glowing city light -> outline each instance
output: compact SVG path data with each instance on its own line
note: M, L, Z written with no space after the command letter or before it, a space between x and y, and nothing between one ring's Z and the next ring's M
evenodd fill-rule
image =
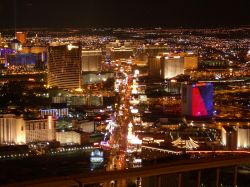
M80 47L79 46L75 46L75 45L70 44L68 45L67 46L68 50L76 49Z

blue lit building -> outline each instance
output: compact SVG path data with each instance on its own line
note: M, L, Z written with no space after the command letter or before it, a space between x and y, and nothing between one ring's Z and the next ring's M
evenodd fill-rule
M9 64L10 65L18 66L27 65L34 65L40 61L42 61L42 57L41 54L33 54L30 53L26 54L11 54L7 55L7 61Z
M198 83L194 84L186 84L182 86L182 114L186 116L195 117L212 117L213 113L213 85L210 83Z

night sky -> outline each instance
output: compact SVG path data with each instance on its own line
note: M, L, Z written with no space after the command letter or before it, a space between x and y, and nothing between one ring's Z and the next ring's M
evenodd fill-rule
M20 28L35 27L49 27L53 28L68 27L155 27L201 27L199 28L218 26L234 26L250 24L250 0L234 0L233 2L229 0L154 0L16 0L16 8L14 8L14 0L0 0L0 28L7 28L14 27L15 23L14 15L16 14L16 26Z

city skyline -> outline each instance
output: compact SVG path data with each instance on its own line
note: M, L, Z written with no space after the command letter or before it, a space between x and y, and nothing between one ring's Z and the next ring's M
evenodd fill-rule
M250 17L249 11L250 1L241 0L233 2L222 0L179 0L175 1L165 0L80 0L0 0L0 78L0 186L69 186L108 187L172 187L237 186L242 187L249 186L250 164Z

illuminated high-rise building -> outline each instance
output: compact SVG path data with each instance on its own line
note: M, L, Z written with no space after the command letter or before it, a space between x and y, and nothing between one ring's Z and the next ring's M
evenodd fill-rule
M195 84L184 84L182 87L182 111L183 115L193 117L211 117L213 113L213 85L210 83L199 83Z
M161 76L161 58L163 57L159 56L152 56L154 57L149 57L148 60L148 68L149 72L148 70L149 77L154 78L160 78Z
M224 125L221 130L221 142L226 148L230 150L243 149L249 149L250 147L250 127L247 125L241 125L243 126L236 125L238 126L232 125Z
M177 56L170 56L168 53L167 55L163 53L162 56L149 57L148 60L149 73L149 77L154 78L159 78L166 79L174 77L181 74L184 74L184 61L183 57Z
M80 88L80 84L81 62L81 49L80 45L64 44L52 43L48 48L48 82L49 86L54 87L56 87L64 89L75 89Z
M242 127L238 127L237 130L237 148L240 149L249 149L250 147L250 127L248 126L240 126Z
M21 144L26 142L25 135L25 123L22 117L15 116L14 114L7 114L0 116L0 144Z
M16 39L21 42L21 44L27 43L26 42L27 33L25 32L16 32L15 35L16 35Z
M174 77L181 74L184 74L184 58L179 56L164 56L166 57L162 57L161 68L161 75L163 79L166 79Z
M81 70L82 72L93 71L91 72L95 71L99 71L100 70L100 66L102 59L102 51L100 49L94 50L89 50L83 49L82 52L82 65Z
M190 51L188 52L184 52L169 54L172 56L179 56L183 58L184 62L184 70L194 70L198 68L198 64L199 60L197 52L194 52Z

